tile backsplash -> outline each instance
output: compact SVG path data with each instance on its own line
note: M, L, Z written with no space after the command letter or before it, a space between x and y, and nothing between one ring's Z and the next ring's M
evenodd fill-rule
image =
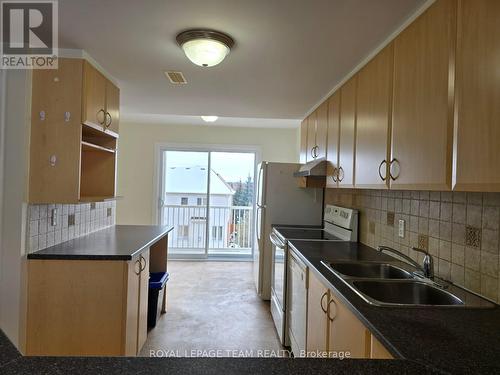
M500 193L480 193L370 190L350 189L326 189L325 203L356 208L360 211L359 230L359 241L373 247L384 245L397 249L417 260L422 262L422 256L411 250L412 246L427 249L434 258L435 273L439 276L500 303L500 273L499 269L500 235ZM398 220L405 220L405 231L403 239L398 236Z
M29 253L39 250L70 240L115 224L116 202L115 201L104 202L80 204L62 204L28 205L28 239L27 244ZM56 225L51 225L51 213L53 208L57 208Z

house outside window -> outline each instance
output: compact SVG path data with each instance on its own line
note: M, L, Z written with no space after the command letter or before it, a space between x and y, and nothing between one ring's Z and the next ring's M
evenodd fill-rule
M207 199L205 198L197 198L197 205L200 206L205 206L207 201Z
M181 205L188 205L188 197L181 197Z

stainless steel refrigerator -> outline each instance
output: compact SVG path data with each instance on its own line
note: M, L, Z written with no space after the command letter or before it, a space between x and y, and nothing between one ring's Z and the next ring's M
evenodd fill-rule
M295 225L322 225L323 199L323 189L307 188L298 187L296 179L292 174L300 169L301 164L287 163L261 162L258 167L256 197L255 231L254 250L254 261L253 268L255 283L258 295L265 300L269 300L271 296L272 256L272 244L269 237L271 232L272 224Z

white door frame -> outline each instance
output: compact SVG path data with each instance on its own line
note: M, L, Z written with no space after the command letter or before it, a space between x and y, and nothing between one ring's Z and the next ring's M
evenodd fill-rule
M209 164L210 162L210 152L229 152L254 153L255 157L254 164L254 185L258 164L262 161L261 154L261 147L254 145L238 145L216 144L197 144L175 143L167 143L159 142L155 144L154 172L153 176L154 180L153 187L152 218L152 223L156 225L160 225L160 212L159 208L161 196L160 195L163 189L164 171L160 170L163 163L162 156L165 151L209 152ZM207 224L206 232L207 238L205 255L208 255L208 243L209 229ZM252 234L254 230L255 220L252 220ZM207 198L207 208L210 205L209 196ZM253 212L255 212L255 207L256 201L253 204ZM252 258L254 249L255 243L253 243L252 250ZM211 182L208 178L208 185Z

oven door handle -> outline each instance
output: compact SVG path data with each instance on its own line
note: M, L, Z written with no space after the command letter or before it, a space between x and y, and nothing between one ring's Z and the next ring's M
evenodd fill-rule
M275 233L271 232L270 236L270 240L275 246L280 248L284 248L285 244L285 243L282 242Z

